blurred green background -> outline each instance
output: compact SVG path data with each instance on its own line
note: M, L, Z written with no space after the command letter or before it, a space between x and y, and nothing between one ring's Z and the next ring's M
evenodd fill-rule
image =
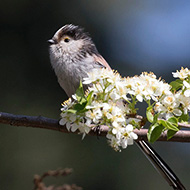
M171 72L186 66L190 67L190 1L164 0L159 1L145 0L130 0L108 1L96 0L87 1L59 0L55 1L49 0L44 1L30 0L9 0L0 2L0 21L1 25L0 36L1 47L0 60L1 67L0 72L0 103L1 111L15 114L38 115L59 119L61 102L68 98L58 84L49 60L47 40L51 38L57 29L66 23L71 23L83 26L91 35L100 52L110 64L112 68L117 69L123 76L139 74L143 71L153 71L156 75L161 76L169 83L172 79ZM70 134L62 134L58 132L47 130L22 127L16 127L0 124L0 190L8 190L33 189L33 174L41 174L46 170L69 167L74 168L74 173L64 179L50 179L45 181L49 184L75 183L85 189L98 190L113 190L117 189L122 190L126 189L135 190L141 189L152 190L166 190L170 189L166 183L136 146L131 146L120 153L114 152L108 145L105 138L87 137L81 142L81 136ZM190 165L190 149L189 144L182 143L156 142L153 146L173 169L186 187L190 189L189 175Z

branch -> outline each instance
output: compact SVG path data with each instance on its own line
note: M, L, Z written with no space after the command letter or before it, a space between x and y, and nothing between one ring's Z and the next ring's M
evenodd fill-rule
M0 123L4 124L8 124L12 126L19 126L30 127L47 129L59 131L65 133L72 133L68 131L65 126L63 126L59 125L59 121L55 119L52 119L40 116L32 116L20 115L16 115L8 113L0 112ZM190 142L190 131L188 130L180 130L169 140L168 141L177 142ZM137 130L137 128L134 132L137 134L140 140L146 140L147 142L147 134L148 130L147 129L143 129ZM100 132L101 130L100 136L104 136L107 134L108 128L107 126L100 126ZM157 141L167 141L167 136L166 133L167 132L163 132L161 136ZM179 123L179 126L182 127L190 127L190 125L188 124L183 124ZM89 134L95 136L97 135L97 132L92 130ZM74 132L77 133L79 132Z
M36 175L34 177L34 185L35 185L34 189L37 190L82 190L82 188L77 186L74 184L71 185L65 184L61 186L55 187L57 186L52 185L47 187L44 183L43 181L44 179L45 178L49 176L57 177L62 176L64 177L67 176L72 173L72 169L68 168L63 169L52 170L45 172L42 176Z

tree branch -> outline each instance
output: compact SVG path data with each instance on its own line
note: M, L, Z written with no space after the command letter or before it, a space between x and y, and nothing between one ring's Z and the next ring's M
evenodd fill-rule
M59 125L59 121L55 119L52 119L40 116L32 116L20 115L16 115L8 113L0 112L0 123L4 124L8 124L12 126L21 126L30 127L47 129L59 131L65 133L71 133L65 128L67 127ZM181 130L177 132L169 141L176 142L190 142L190 131L188 130ZM137 128L134 132L139 136L138 140L142 140L142 139L147 141L147 129L143 129L137 130ZM100 126L100 132L101 130L100 136L104 136L107 134L108 128L107 126ZM167 141L167 136L165 131L158 140L159 141ZM182 127L190 127L190 125L188 124L183 124L179 123L179 126ZM97 132L92 130L89 134L92 135L97 135Z

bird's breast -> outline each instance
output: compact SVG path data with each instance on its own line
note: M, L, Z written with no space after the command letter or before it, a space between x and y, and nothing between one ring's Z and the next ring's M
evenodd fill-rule
M80 80L81 80L85 77L87 77L87 73L93 69L94 67L94 59L92 56L88 55L84 58L80 59L78 59L76 55L59 55L55 56L54 53L52 56L50 52L50 54L52 66L56 74L60 85L64 90L69 97L76 92L77 87L78 88Z

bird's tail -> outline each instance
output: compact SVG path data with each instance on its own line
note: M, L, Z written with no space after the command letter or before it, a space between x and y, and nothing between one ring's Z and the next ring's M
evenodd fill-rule
M180 181L179 179L165 162L155 151L148 143L143 140L141 140L136 142L138 146L149 160L158 172L159 173L163 176L168 183L169 185L173 187L173 189L178 190L186 190L186 189Z

